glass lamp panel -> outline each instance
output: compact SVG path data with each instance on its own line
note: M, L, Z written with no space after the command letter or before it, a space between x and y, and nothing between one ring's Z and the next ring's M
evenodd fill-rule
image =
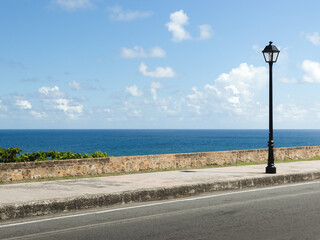
M273 58L272 60L272 52L266 52L262 53L264 54L265 61L268 62L272 62Z
M273 55L273 60L271 61L276 62L279 54L279 52L274 52Z

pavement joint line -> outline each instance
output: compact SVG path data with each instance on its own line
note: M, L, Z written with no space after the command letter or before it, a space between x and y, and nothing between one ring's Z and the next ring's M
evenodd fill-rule
M105 210L101 211L90 212L63 216L44 219L19 222L10 224L0 225L0 228L12 227L13 226L23 225L42 222L50 221L54 220L72 218L90 215L97 214L101 214L105 213L125 210L132 209L148 207L167 204L198 200L203 199L213 198L230 195L241 194L250 192L265 191L269 190L282 188L299 186L303 185L316 184L320 183L320 181L312 181L308 182L305 182L292 184L288 183L285 185L266 187L254 189L235 191L237 192L230 192L207 196L193 197L188 198L178 199L167 201L140 205L120 208L110 209Z

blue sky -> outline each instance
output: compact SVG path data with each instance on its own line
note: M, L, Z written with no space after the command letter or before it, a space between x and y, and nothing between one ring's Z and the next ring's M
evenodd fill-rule
M320 14L320 2L315 0L297 1L293 0L271 1L261 1L163 0L159 1L137 0L41 0L2 0L0 4L0 129L62 129L66 128L87 129L177 129L268 129L268 66L264 61L261 51L271 39L281 51L277 62L274 66L274 128L320 128Z

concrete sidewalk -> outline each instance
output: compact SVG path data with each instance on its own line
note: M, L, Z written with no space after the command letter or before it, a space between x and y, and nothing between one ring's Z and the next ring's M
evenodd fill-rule
M227 190L234 190L253 187L259 187L320 179L320 161L303 161L305 162L282 163L276 165L277 169L277 174L265 174L265 165L254 165L231 167L216 168L194 169L182 171L173 171L135 174L116 176L70 180L64 180L44 182L23 183L0 185L0 220L3 220L26 217L43 215L97 207L102 207L132 202L137 202L157 200L189 196L207 192Z

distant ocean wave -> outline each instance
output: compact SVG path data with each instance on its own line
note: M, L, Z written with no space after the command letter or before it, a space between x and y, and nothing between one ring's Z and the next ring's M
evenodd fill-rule
M49 150L93 153L99 150L106 152L112 156L147 155L152 154L181 153L218 151L267 148L268 136L268 130L0 130L0 147L4 148L13 147L19 147L25 152L49 151ZM284 147L309 146L320 145L320 130L275 130L274 134L275 148Z

